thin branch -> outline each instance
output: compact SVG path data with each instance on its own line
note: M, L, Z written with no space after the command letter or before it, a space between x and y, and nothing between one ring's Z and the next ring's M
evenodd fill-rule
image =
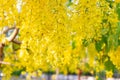
M15 29L11 35L11 36L6 39L10 42L14 40L17 35L19 31L19 28L15 28Z
M21 44L23 42L16 40L18 39L13 39L15 40L11 41L17 44Z
M16 28L14 27L10 27L12 28L6 27L5 27L2 32L2 34L6 34L9 30L14 29Z
M3 31L2 29L2 34L6 34L9 30L14 29L16 29L15 26L10 28L8 27L4 27ZM21 42L17 40L18 39L12 39L12 43L13 42L17 44L21 44ZM11 41L10 36L9 38L6 39L9 41ZM17 36L13 37L15 38ZM13 33L14 33L14 32L13 31ZM18 32L17 31L17 33L18 33ZM16 34L16 33L15 32L15 34ZM3 44L4 44L4 43L3 42Z
M11 65L11 63L7 62L0 61L0 64L4 64Z
M3 60L3 50L4 44L0 43L0 61Z

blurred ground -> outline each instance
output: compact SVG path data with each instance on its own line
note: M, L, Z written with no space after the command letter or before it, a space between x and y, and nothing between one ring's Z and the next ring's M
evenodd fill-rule
M50 76L44 74L40 77L31 77L31 80L74 80L78 80L78 79L77 75L70 75L66 76L64 75L60 75L56 78L58 79L56 79L55 75L52 75L50 79ZM79 80L94 80L96 79L92 76L81 76L81 79ZM11 80L26 80L25 77L26 76L22 76L18 77L12 77ZM104 79L107 80L120 80L120 78L107 78L109 79Z

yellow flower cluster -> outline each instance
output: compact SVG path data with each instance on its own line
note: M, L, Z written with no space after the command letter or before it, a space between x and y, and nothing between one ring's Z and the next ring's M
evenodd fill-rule
M108 78L112 78L113 76L113 72L111 71L107 71L106 74L107 79Z
M115 51L113 50L109 52L110 59L117 68L118 69L120 69L120 57L119 59L120 53L119 54L120 50L120 47L118 47Z
M101 36L106 34L108 33L101 31L105 28L108 32L110 30L114 31L116 27L116 22L118 22L117 18L117 14L115 12L116 3L113 3L111 8L110 3L105 0L0 0L0 29L1 31L5 26L12 27L15 23L16 27L20 28L19 35L18 39L22 41L22 44L20 45L20 49L16 51L12 50L17 54L10 54L6 56L5 57L4 61L7 61L13 63L18 69L25 68L27 72L32 72L36 70L40 69L44 71L52 70L55 71L57 67L58 68L62 71L61 72L67 73L68 69L71 72L75 72L76 68L83 68L84 70L89 68L86 68L85 66L87 62L90 67L95 67L95 59L97 56L101 58L102 53L101 52L99 56L97 54L94 43L92 43L92 40L97 41L101 39ZM110 55L111 59L115 65L119 68L119 49L119 47L115 53L116 54L110 53ZM84 47L83 42L83 40L86 40L88 45ZM0 42L5 36L1 35L3 36L0 36ZM101 63L100 65L100 69L103 69L104 67ZM103 48L107 46L103 45ZM119 0L114 1L119 2ZM83 67L80 66L82 65Z

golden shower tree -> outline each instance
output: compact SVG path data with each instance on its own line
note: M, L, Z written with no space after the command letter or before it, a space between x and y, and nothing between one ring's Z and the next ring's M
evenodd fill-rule
M119 58L114 56L119 56L119 50L120 40L119 36L120 32L120 11L119 7L120 5L119 0L63 0L9 0L1 0L0 3L0 57L0 61L3 73L4 71L7 75L11 74L14 70L19 69L23 69L28 72L31 72L39 70L46 71L60 69L60 72L64 72L66 75L68 71L74 73L77 68L83 70L89 71L89 69L85 67L87 63L91 69L95 68L97 71L105 69L107 62L111 61L119 70L120 67L119 62Z

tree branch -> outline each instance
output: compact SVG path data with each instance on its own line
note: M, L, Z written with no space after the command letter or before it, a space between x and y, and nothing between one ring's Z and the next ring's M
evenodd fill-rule
M22 43L14 38L17 36L17 35L19 31L19 28L13 27L11 28L7 27L3 29L2 34L6 34L9 30L14 29L14 30L11 35L7 38L6 38L9 42L13 42L19 44L20 44ZM3 64L5 64L12 65L8 62L3 62L3 54L4 56L3 50L5 43L3 42L4 43L0 43L0 67L2 63Z
M15 29L11 35L11 36L6 39L10 42L14 40L17 35L19 31L19 28L15 28Z
M15 40L11 41L17 44L21 44L21 41L16 40L18 39L13 39Z
M4 44L0 43L0 62L3 58L3 50Z
M18 34L18 30L17 33L13 32L14 34L15 35L12 34L11 40L10 37L6 39L9 41L11 41L17 44L21 44L21 42L16 39L15 38L17 34ZM13 29L17 29L14 27L10 27L12 28L6 27L4 27L2 31L2 34L6 34L9 30ZM14 35L15 37L13 37ZM12 40L12 38L13 38L13 39ZM4 43L3 42L3 44L4 44Z
M3 50L4 44L2 43L0 43L0 61L4 60L3 59ZM1 62L0 65L1 67Z
M0 64L4 64L11 65L11 63L7 62L0 61Z
M6 27L5 27L2 32L2 34L6 34L9 30L14 29L16 28L14 27L10 27L12 28Z

